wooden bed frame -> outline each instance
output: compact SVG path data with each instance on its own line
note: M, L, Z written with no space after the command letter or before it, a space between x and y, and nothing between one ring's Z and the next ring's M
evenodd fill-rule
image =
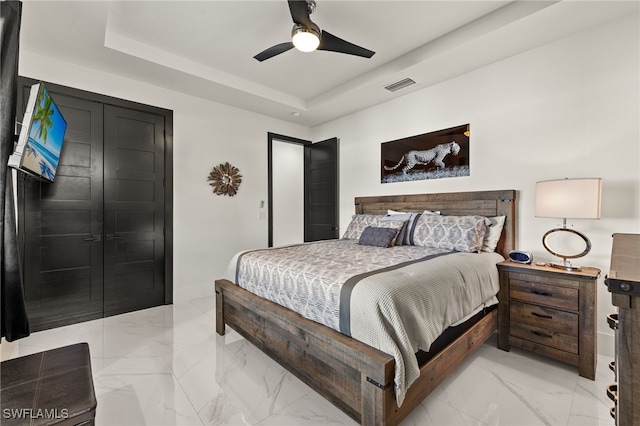
M362 425L397 425L429 394L497 329L498 310L492 311L421 367L421 376L409 389L402 405L398 407L395 400L393 379L395 362L393 357L325 326L307 319L288 309L253 294L226 280L222 279L215 282L216 300L216 333L225 335L225 323ZM507 216L497 251L505 257L515 247L516 191L512 190L473 192L360 197L355 198L356 214L387 214L387 209L418 212L425 210L439 210L442 214L459 215Z

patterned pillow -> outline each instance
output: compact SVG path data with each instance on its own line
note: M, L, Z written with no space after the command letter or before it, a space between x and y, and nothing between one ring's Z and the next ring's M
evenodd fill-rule
M352 220L344 234L342 239L359 239L361 234L367 226L377 227L392 228L400 230L406 221L400 220L383 220L384 215L359 214L353 216Z
M364 229L360 237L358 244L363 245L367 245L386 248L391 246L392 242L395 238L397 234L398 230L391 228L375 227L369 226Z
M384 215L357 214L352 217L352 220L348 226L343 236L344 239L359 239L361 234L367 226L378 226L378 221Z
M404 226L400 231L398 236L396 245L413 245L413 232L418 219L422 213L409 213Z
M486 230L486 218L481 216L452 216L426 215L422 214L418 220L413 235L413 240L415 245L420 246L443 249L462 252L477 252L481 250Z

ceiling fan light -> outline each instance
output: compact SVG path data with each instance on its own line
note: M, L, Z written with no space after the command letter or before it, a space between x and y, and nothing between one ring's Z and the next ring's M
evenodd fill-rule
M316 50L319 45L320 41L319 34L312 29L308 29L302 26L297 25L293 28L292 35L292 42L297 49L303 52L310 52Z

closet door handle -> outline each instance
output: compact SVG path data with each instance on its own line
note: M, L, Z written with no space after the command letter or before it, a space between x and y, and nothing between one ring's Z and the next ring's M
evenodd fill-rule
M121 236L116 235L112 234L107 234L106 236L107 240L119 240L124 238Z
M93 237L84 238L84 241L101 241L101 236L100 234L96 234L96 235L91 236Z

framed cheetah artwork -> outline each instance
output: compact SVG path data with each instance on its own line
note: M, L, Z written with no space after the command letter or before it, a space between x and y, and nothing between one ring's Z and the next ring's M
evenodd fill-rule
M470 124L466 124L450 128L387 142L381 143L381 183L386 183L468 176L470 175L469 154Z

